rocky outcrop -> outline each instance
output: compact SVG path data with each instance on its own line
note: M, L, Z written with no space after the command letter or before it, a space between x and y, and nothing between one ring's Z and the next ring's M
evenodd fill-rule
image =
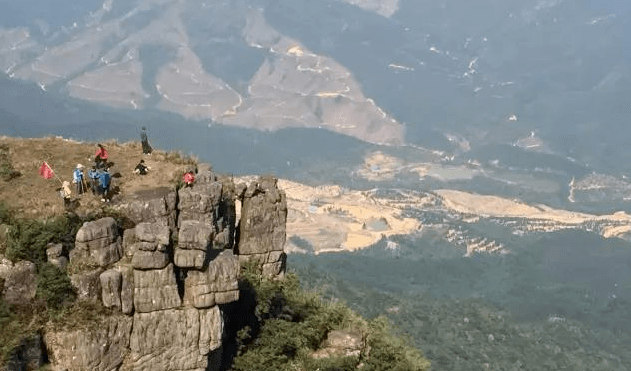
M262 177L247 187L242 198L241 218L239 228L238 254L241 261L255 261L261 266L265 275L272 276L280 275L285 272L286 256L283 250L286 238L287 203L285 193L277 187L277 179L271 177Z
M100 299L101 295L101 289L100 276L104 269L101 268L97 268L70 275L70 280L77 293L78 299L84 299L93 298Z
M208 255L211 249L215 231L213 224L207 222L196 220L186 220L180 222L180 226L178 238L178 245L174 253L174 259L176 266L184 268L193 268L200 269L207 264Z
M20 261L12 265L2 265L9 268L4 268L4 289L3 294L4 300L10 303L22 303L27 302L35 298L37 287L36 265L34 263L27 261Z
M81 371L104 371L117 370L129 352L129 344L133 319L126 316L115 316L102 319L103 322L91 328L71 330L59 330L51 327L45 330L44 340L50 361L55 366L54 370Z
M175 232L176 221L177 194L175 188L165 187L161 188L157 188L138 191L129 197L130 201L122 205L117 206L117 209L134 224L137 224L145 222L150 223L156 223L168 227Z
M121 302L122 277L121 272L115 269L110 269L100 274L100 282L102 290L102 294L101 294L103 305L107 308L116 307L120 309L122 305Z
M359 356L362 350L366 349L366 344L361 331L355 330L333 330L328 333L326 338L321 345L319 350L312 355L315 358L342 357Z
M144 313L174 308L181 306L181 299L178 292L178 288L173 265L169 264L166 268L162 269L148 270L134 270L134 305L136 312L140 312Z
M135 234L136 246L131 247L133 256L132 260L132 264L135 269L161 269L166 267L169 262L169 258L170 230L168 226L161 225L157 223L140 223L135 228Z
M83 265L105 267L119 260L123 256L122 243L122 239L118 233L118 227L115 220L109 216L92 222L85 223L78 231L76 237L75 247L70 253L70 262Z
M238 283L237 279L240 267L238 257L233 254L231 250L225 250L214 259L211 262L204 271L189 271L185 281L185 294L184 303L199 308L208 308L218 304L224 304L237 301L239 297Z
M245 238L242 250L261 263L265 274L277 275L284 270L283 246L285 241L286 201L273 178L263 178L252 187L238 190L229 178L220 180L208 169L200 173L194 186L179 190L179 203L174 192L144 192L144 199L136 199L118 208L127 212L134 224L123 231L121 236L115 219L105 218L84 224L77 234L74 248L70 253L72 271L71 280L80 298L99 298L105 307L113 309L114 317L105 319L94 329L62 330L51 328L46 332L45 340L54 369L81 370L179 370L217 370L221 361L221 350L224 333L224 317L220 305L236 302L239 298L240 256L233 251L235 244L236 197L241 194L247 222L241 226L241 233ZM62 258L63 248L50 246L49 260ZM175 220L175 210L179 210L179 218Z
M49 244L49 245L46 251L47 255L47 261L61 270L65 270L69 262L67 258L63 254L63 244L59 243L55 244Z
M223 323L221 311L217 305L209 309L200 310L191 308L181 309L175 309L135 314L130 344L132 369L136 371L179 370L206 370L209 364L211 352L220 348L223 331Z

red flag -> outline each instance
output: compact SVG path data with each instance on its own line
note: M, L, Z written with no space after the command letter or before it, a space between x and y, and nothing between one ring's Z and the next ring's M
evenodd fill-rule
M44 162L39 169L39 175L40 175L46 179L49 179L53 177L54 175L54 173L51 167L45 162Z

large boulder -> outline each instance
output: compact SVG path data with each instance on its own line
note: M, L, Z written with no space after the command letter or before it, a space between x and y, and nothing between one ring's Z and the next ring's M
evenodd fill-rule
M192 187L181 188L178 193L179 197L178 209L180 210L178 224L181 228L183 221L193 220L209 224L215 226L217 222L219 207L222 197L222 191L223 185L219 182L211 182L209 183L200 183L196 184Z
M135 232L136 237L141 243L140 249L148 251L165 251L170 243L170 238L171 232L167 225L165 226L158 223L145 223L147 222L136 225Z
M198 310L193 308L164 310L148 313L135 313L133 328L130 342L132 367L134 371L177 370L206 370L212 352L220 348L223 331L223 322L222 313L217 305L209 309Z
M214 259L210 263L204 271L197 271L193 270L189 271L185 280L185 304L193 306L197 308L206 308L214 306L216 304L224 304L237 301L239 297L238 276L240 267L238 257L233 254L231 250L224 250Z
M134 305L135 311L144 313L179 307L181 304L181 299L179 295L173 264L169 264L166 268L157 270L134 270Z
M207 265L209 258L208 254L212 247L215 228L212 224L195 220L182 221L178 236L178 245L174 252L174 262L176 266L184 268L193 268L200 269Z
M258 180L249 185L245 191L242 199L241 218L239 224L239 232L238 253L241 261L250 261L254 260L272 275L278 275L284 273L284 256L283 251L286 239L287 206L285 193L277 187L277 178L269 177L260 177Z
M127 256L132 256L132 264L135 269L161 269L167 266L169 262L169 250L171 232L169 227L155 223L140 223L135 228L126 230L124 233L123 247Z
M23 303L35 298L37 287L37 278L36 265L29 261L19 261L6 270L4 274L4 289L3 296L6 301L12 303Z
M65 270L68 264L68 260L63 254L63 244L59 243L55 244L50 243L48 246L46 251L47 255L47 261L61 270Z
M349 356L359 357L361 353L366 347L365 341L361 331L352 329L350 330L333 330L328 333L326 338L321 345L319 350L311 354L315 358L342 357L351 357Z
M120 260L123 255L122 244L122 240L118 234L118 227L115 220L111 217L107 217L91 222L84 223L77 233L75 243L75 247L70 253L70 260L73 265L81 265L105 267Z
M129 352L129 343L133 320L129 317L118 315L99 319L101 323L91 328L68 330L60 330L53 327L47 328L44 335L44 342L48 351L49 360L55 370L80 371L110 371L117 370Z

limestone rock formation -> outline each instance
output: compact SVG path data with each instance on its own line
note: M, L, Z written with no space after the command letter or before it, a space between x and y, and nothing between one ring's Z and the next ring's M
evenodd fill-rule
M71 263L75 262L87 265L93 265L105 267L121 259L123 255L122 246L122 240L118 234L118 228L115 220L109 216L92 222L85 223L78 231L76 237L75 247L70 253L70 259Z
M223 331L223 321L221 311L217 305L209 309L200 310L191 308L166 310L147 313L137 313L134 317L133 327L130 344L133 371L178 370L206 370L208 365L211 352L220 348Z
M284 273L286 256L283 252L286 238L287 205L285 193L277 187L277 178L269 177L260 177L257 181L248 186L243 196L239 232L238 253L241 261L255 261L262 266L265 275L275 276Z
M313 358L340 357L359 356L362 350L365 349L366 345L361 332L357 330L335 330L329 332L326 339L323 342L319 350L313 354Z
M175 188L165 187L139 191L134 194L129 196L130 201L117 207L117 209L135 224L146 222L151 223L156 223L170 227L173 232L176 226L176 218L177 196Z
M121 265L116 268L120 271L122 280L121 285L120 300L121 298L121 309L123 313L129 315L133 313L134 307L134 273L132 267L128 265Z
M102 297L103 305L107 308L116 307L121 309L121 297L122 277L121 272L115 269L110 269L100 274L100 282L102 290Z
M166 268L157 270L134 270L134 307L137 312L145 313L179 307L181 305L181 301L178 290L173 264L169 264Z
M174 257L175 264L179 267L188 268L194 268L201 269L207 263L208 253L212 246L212 242L214 237L215 229L211 223L197 220L187 220L181 222L178 238L178 246L175 250Z
M12 303L23 303L35 298L37 287L36 266L34 263L27 261L19 261L12 266L6 271L4 279L4 289L3 296L6 301Z
M129 352L129 343L133 319L126 316L114 316L103 319L103 322L93 328L69 330L50 328L46 329L44 339L49 359L55 370L79 371L108 371L118 369Z
M218 182L202 183L198 182L192 187L181 188L178 193L179 199L178 208L180 212L178 221L180 226L183 221L187 221L194 220L215 226L219 215L219 207L222 196L223 185Z
M185 281L185 296L184 300L185 304L190 304L197 308L208 308L218 304L224 304L238 300L239 296L238 283L238 276L240 267L238 258L233 254L231 250L225 250L219 254L216 258L211 261L206 270L202 271L193 270L189 271Z
M284 193L278 189L275 178L262 178L249 187L236 187L231 179L216 177L210 169L202 169L194 186L180 190L179 201L174 189L147 190L140 193L119 208L125 229L121 236L117 222L111 216L84 224L77 233L74 248L70 252L70 279L80 299L100 299L104 307L114 309L111 315L95 318L94 328L61 329L51 324L44 330L44 341L53 370L202 371L220 369L224 328L224 310L231 307L219 305L238 302L240 259L254 259L261 264L264 273L272 276L282 274L284 267L285 228L287 209ZM13 265L10 261L0 260L0 275L14 291L4 293L19 300L34 297L36 289L35 265L26 261ZM49 263L63 265L64 245L49 245L47 252ZM238 198L243 204L240 242L236 240L236 202Z
M135 269L161 269L167 266L169 262L169 253L168 249L170 242L170 227L156 223L145 223L138 224L135 228L124 231L123 248L125 252L125 256L132 256L132 264Z
M49 244L49 245L46 251L47 255L47 261L61 270L65 270L68 264L68 259L63 255L63 244L60 243L56 244Z
M70 280L77 293L78 298L81 299L93 298L98 299L101 297L101 290L100 276L103 271L103 268L97 268L70 275Z

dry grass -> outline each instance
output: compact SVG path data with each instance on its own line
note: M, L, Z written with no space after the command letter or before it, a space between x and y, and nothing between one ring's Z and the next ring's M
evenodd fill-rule
M72 173L78 163L83 164L85 175L93 162L96 143L80 142L57 137L39 138L22 138L0 137L0 145L6 145L9 149L9 155L14 169L21 172L23 176L8 181L0 180L0 199L20 215L30 217L46 217L63 214L63 201L57 192L63 180L72 181ZM112 197L112 204L123 202L127 196L139 190L149 188L174 185L186 168L192 164L196 164L197 160L175 152L154 151L152 155L142 155L142 149L139 142L119 143L113 140L102 143L109 152L110 161L115 163L110 170L113 175L120 172L120 177L113 177L111 188L119 188L119 194ZM102 204L99 198L88 193L76 198L79 204L78 212L101 208ZM38 175L38 169L44 161L51 165L58 177L47 180ZM133 170L142 157L151 169L148 175L142 176L134 174Z

